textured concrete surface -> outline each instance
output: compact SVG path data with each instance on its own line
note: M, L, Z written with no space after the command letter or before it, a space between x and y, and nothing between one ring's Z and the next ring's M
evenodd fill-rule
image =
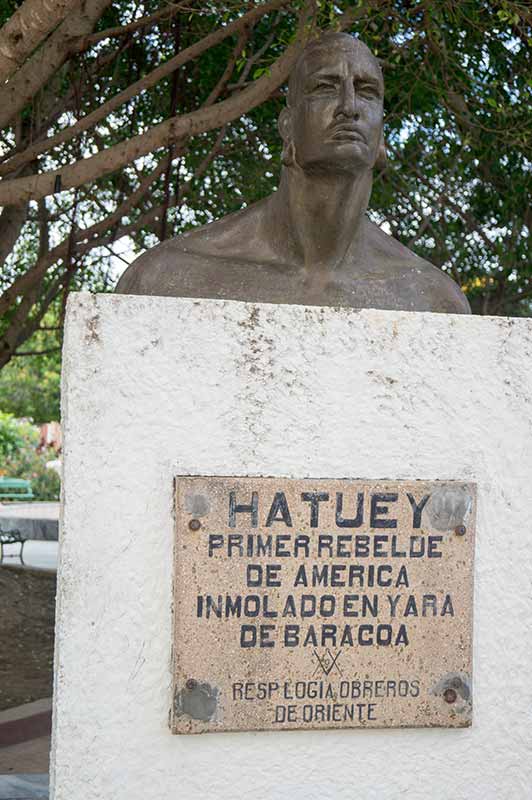
M285 798L391 800L513 800L529 797L532 780L530 709L532 698L530 673L532 536L529 520L532 498L531 396L532 392L532 321L370 311L357 311L155 298L81 295L70 298L65 344L64 413L66 433L64 487L65 506L61 548L52 783L54 800L237 799L253 796L265 800ZM172 478L177 474L196 474L464 480L478 483L473 689L475 710L472 729L330 731L172 736L167 728L171 688Z

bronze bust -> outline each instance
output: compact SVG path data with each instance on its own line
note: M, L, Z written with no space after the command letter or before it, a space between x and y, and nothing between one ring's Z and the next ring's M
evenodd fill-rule
M305 47L290 77L287 105L279 117L279 130L284 142L280 186L271 196L238 212L163 243L139 257L125 272L116 288L120 293L230 299L245 301L460 313L470 313L469 303L457 285L439 269L420 258L368 220L365 214L371 191L373 167L384 159L383 120L383 79L379 63L366 46L348 34L328 33Z

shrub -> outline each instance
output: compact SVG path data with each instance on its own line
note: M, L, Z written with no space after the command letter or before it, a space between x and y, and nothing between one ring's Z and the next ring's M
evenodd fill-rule
M46 462L55 458L55 454L53 450L38 452L36 448L39 440L39 433L37 428L25 420L17 420L11 415L0 412L0 475L13 478L20 478L31 481L32 489L36 500L45 501L58 500L60 492L60 479L56 471L46 468Z
M31 424L15 419L11 414L0 412L0 458L2 461L15 455L18 450L24 446L27 440L32 439L37 445L38 439L38 434L35 428Z

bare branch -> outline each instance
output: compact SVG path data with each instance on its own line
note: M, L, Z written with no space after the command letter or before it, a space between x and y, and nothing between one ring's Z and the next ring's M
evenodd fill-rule
M107 29L84 37L80 37L77 41L73 42L72 48L72 52L81 52L89 48L95 44L105 39L130 34L153 26L158 23L170 19L175 15L183 11L189 11L192 5L194 0L190 4L184 3L173 3L166 6L154 13L141 18L125 25Z
M70 86L68 92L63 96L56 97L48 112L48 117L43 120L41 124L33 129L32 134L33 145L28 146L27 142L21 143L0 158L0 176L17 177L20 173L20 167L27 163L33 162L40 153L40 144L45 138L48 130L65 111L74 111L78 92L76 86ZM84 72L84 82L90 86L100 70L116 59L132 45L132 39L125 41L118 49L99 55ZM46 88L46 94L52 85L52 79ZM16 156L21 153L22 157L15 160ZM45 152L48 148L44 147L41 152ZM60 69L58 76L62 75ZM8 164L3 163L9 160Z
M98 237L118 224L126 213L136 206L154 181L161 176L169 163L169 159L163 159L152 172L143 179L136 191L131 194L110 216L86 229L78 229L76 237L76 248L78 252L89 250L98 245ZM13 303L17 297L25 293L32 287L39 284L49 268L58 261L66 257L68 250L68 240L64 240L47 254L38 260L33 266L20 276L14 282L3 294L0 298L0 315L4 314Z
M25 0L0 30L0 85L10 78L32 52L45 38L65 17L70 10L76 5L78 0Z
M154 126L150 130L86 159L74 163L64 168L30 178L19 178L2 182L0 186L0 205L15 205L75 187L111 173L158 148L167 146L179 139L193 136L222 126L254 108L266 99L270 93L285 81L310 33L307 28L270 67L269 71L239 93L206 109L202 108L191 113L171 118Z
M492 251L495 246L486 235L479 223L469 211L458 204L445 192L440 192L433 187L429 179L409 162L408 166L410 170L420 181L438 194L440 199L458 215L467 225L471 232L476 232L488 247ZM388 149L403 163L406 163L400 151L397 150L388 145Z
M228 60L225 70L217 83L205 101L204 106L207 107L214 104L227 87L227 85L235 67L236 63L246 44L249 40L251 31L251 27L244 27L241 31L234 49L231 56Z
M164 206L153 209L134 223L114 231L111 237L103 240L103 234L116 227L127 212L138 205L139 201L147 192L151 184L162 175L170 162L170 158L164 158L150 174L145 177L135 192L130 195L126 201L107 218L85 230L77 230L76 241L76 253L88 252L95 247L111 243L122 236L138 230L158 218ZM68 238L57 246L43 258L38 260L27 272L20 276L0 298L0 315L6 312L16 298L40 283L49 268L58 261L66 257L68 250ZM180 189L178 200L180 201L188 192L193 182L203 175L213 159L220 151L225 131L223 128L219 133L213 146L209 152L198 166L193 175ZM177 155L185 151L181 150Z
M161 80L186 63L196 58L207 50L223 41L228 37L250 26L258 19L272 11L288 4L289 0L272 0L260 5L228 25L220 28L187 48L139 80L133 83L126 89L74 124L55 135L26 149L23 153L10 159L2 168L2 173L10 172L39 155L77 136L95 125L118 108L141 92L153 87Z
M7 257L11 252L16 242L26 220L27 210L26 206L18 207L5 207L0 216L0 267L2 267Z
M20 304L0 345L0 369L15 355L16 348L38 329L46 309L59 290L64 280L63 274L59 276L48 291L40 313L28 323L30 313L38 295L40 282L48 270L56 261L69 258L70 236L44 258L39 260L31 270L31 281L27 280L28 272L0 298L0 304L7 308L18 294L27 291ZM106 247L118 238L134 233L153 222L158 221L165 210L164 204L152 209L131 224L120 228L108 237L100 236L87 239L87 232L94 233L97 228L101 233L113 226L125 206L133 205L131 196L123 206L107 219L85 231L76 231L77 235L82 234L75 246L77 256L100 246ZM219 151L225 131L221 130L212 148L195 171L193 176L180 189L171 206L177 205L189 191L194 181L200 178ZM145 180L142 189L146 191L150 182L162 173L167 163L167 158ZM137 199L141 188L137 189Z
M95 24L112 0L77 0L76 6L45 42L24 64L6 85L0 88L0 128L5 127L27 104L57 71L70 55L72 39L91 31Z

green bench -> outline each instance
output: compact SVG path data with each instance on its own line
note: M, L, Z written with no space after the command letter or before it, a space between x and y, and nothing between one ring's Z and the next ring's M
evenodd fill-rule
M5 500L33 500L34 496L31 487L31 482L27 480L3 477L0 477L0 501Z

